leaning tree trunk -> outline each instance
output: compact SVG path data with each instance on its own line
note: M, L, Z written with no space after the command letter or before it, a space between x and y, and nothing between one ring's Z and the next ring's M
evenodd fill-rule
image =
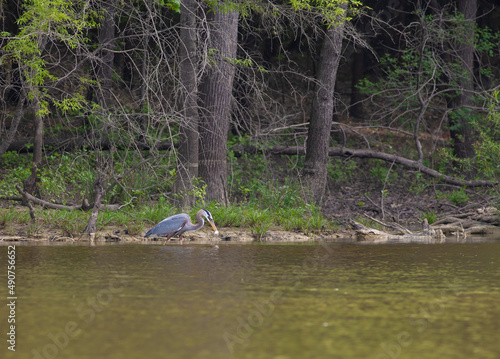
M199 149L198 142L199 138L198 131L198 124L197 87L198 83L196 74L197 64L197 59L196 55L197 47L196 16L196 10L199 3L195 0L181 0L180 31L180 44L179 48L180 66L179 65L181 93L179 104L182 116L179 126L179 147L177 155L177 176L174 185L174 192L179 195L182 206L191 206L195 198L189 193L192 188L192 179L198 176L198 153Z
M455 155L460 158L471 158L475 155L473 145L475 141L475 135L471 123L469 122L467 108L472 107L473 78L475 21L477 6L477 0L458 0L458 11L465 16L465 24L462 34L455 43L456 49L458 67L462 71L456 75L458 76L457 82L459 90L449 103L449 105L453 111L450 115L450 135L453 140ZM464 111L456 111L461 109Z
M23 91L28 91L29 97L31 97L32 108L34 109L34 139L32 167L30 176L26 179L23 182L24 191L36 196L39 195L39 189L37 183L39 180L39 169L42 163L43 141L44 121L41 112L43 106L41 102L41 89L31 81L24 81L23 86L26 86ZM47 38L44 34L38 36L38 48L41 54L44 50L47 42ZM37 77L36 69L32 69L29 76L31 80Z
M327 32L321 49L319 66L317 78L317 89L313 101L313 110L308 131L308 135L306 147L306 155L303 173L305 182L310 192L311 199L317 203L321 203L325 192L327 180L328 154L330 139L330 134L334 109L334 93L337 71L341 54L341 49L344 27L344 17L339 25L330 27Z
M207 9L206 15L208 24L208 49L210 49L207 68L200 85L200 118L199 131L200 137L199 160L199 174L201 178L207 185L206 190L207 199L227 203L227 164L226 160L227 150L227 135L229 127L232 88L235 70L231 60L235 58L237 46L238 13L227 9Z

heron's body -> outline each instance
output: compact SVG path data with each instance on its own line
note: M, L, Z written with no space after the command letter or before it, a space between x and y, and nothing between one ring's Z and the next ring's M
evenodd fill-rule
M165 237L165 242L169 240L178 234L181 244L183 239L182 236L185 231L195 231L203 227L204 223L203 217L206 217L217 235L218 232L211 215L209 211L202 209L197 212L196 217L198 222L196 225L192 223L189 215L184 213L173 215L163 220L145 234L145 237L153 236L160 237Z

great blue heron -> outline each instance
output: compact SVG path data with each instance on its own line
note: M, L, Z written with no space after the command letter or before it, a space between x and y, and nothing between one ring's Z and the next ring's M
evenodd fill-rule
M204 226L204 217L208 220L214 230L216 235L219 233L214 223L211 213L208 210L202 209L197 212L196 219L197 217L198 224L193 224L189 215L184 213L173 215L163 220L145 234L145 237L153 236L160 237L166 237L164 243L164 244L174 236L179 235L181 245L183 240L182 236L185 231L196 231Z

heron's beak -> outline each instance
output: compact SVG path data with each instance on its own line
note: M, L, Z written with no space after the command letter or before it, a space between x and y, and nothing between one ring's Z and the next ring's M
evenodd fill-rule
M215 232L214 234L216 235L220 234L219 233L213 221L209 221L212 227Z

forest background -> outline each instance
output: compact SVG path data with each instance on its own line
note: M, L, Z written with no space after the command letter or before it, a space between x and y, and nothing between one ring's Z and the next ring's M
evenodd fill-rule
M494 1L388 0L379 1L315 0L268 1L68 0L0 0L1 39L0 46L0 195L3 207L0 225L10 231L16 221L26 225L23 230L33 234L41 223L53 225L70 236L78 232L92 233L114 220L133 233L142 233L145 228L182 208L194 212L200 206L209 208L220 226L249 226L256 237L262 237L273 225L308 233L337 228L350 218L366 214L387 221L435 221L440 215L499 205L498 180L500 173L500 119L498 108L500 56L500 10ZM30 209L19 214L18 202Z

